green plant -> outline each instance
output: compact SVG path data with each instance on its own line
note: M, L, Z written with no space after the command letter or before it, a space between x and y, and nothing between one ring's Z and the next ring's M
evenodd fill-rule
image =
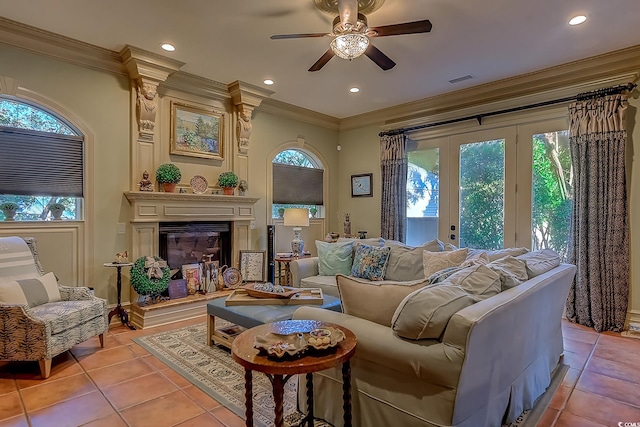
M0 210L14 210L14 211L19 209L19 205L13 202L4 202L0 204Z
M223 188L227 187L235 187L238 185L238 181L239 181L238 177L234 172L228 171L220 174L218 180L218 185Z
M314 217L317 212L318 211L317 208L313 207L312 206L309 210L310 214L311 213Z
M49 209L52 210L65 210L66 208L66 206L64 204L57 202L49 205Z
M175 165L171 163L164 163L157 168L156 173L156 180L160 183L172 183L176 184L180 182L181 178L181 172L179 168Z

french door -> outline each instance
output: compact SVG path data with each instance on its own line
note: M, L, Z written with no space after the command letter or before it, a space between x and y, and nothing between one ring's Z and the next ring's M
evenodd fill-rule
M519 125L513 125L420 140L409 154L408 205L407 244L418 245L436 237L455 246L494 249L515 246L522 246L535 249L548 246L560 253L568 238L568 217L570 213L570 162L566 132L566 119L554 119Z

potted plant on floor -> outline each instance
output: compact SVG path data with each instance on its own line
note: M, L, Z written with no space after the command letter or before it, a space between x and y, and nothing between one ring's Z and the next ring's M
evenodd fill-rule
M157 168L156 173L156 180L162 185L164 192L174 192L175 190L176 184L180 182L181 178L181 172L179 168L175 165L171 163L164 163Z
M49 209L55 221L56 220L61 220L61 217L63 213L66 208L64 204L57 202L56 202L49 205Z
M218 180L218 185L222 188L225 195L234 195L234 188L238 185L238 181L239 181L238 177L235 173L231 171L227 171L220 174Z
M4 202L0 204L0 210L2 210L5 216L5 221L14 221L14 217L19 208L19 204L12 202Z

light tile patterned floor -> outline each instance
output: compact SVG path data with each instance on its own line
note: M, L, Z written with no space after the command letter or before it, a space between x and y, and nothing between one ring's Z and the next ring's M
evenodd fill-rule
M201 426L224 427L244 426L244 421L186 380L134 342L132 338L206 321L203 317L160 327L134 331L122 326L112 326L105 340L105 348L101 350L96 337L53 359L52 376L46 380L39 379L38 363L0 363L0 427L124 426L139 427ZM571 367L538 426L579 427L617 426L619 422L640 422L640 352L640 341L611 333L599 334L588 328L565 322L563 326L565 341L565 355L562 361Z

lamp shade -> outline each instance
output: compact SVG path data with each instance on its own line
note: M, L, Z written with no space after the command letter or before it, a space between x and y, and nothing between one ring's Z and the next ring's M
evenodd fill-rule
M292 226L294 227L309 226L309 213L308 209L304 208L289 208L284 210L284 226Z

